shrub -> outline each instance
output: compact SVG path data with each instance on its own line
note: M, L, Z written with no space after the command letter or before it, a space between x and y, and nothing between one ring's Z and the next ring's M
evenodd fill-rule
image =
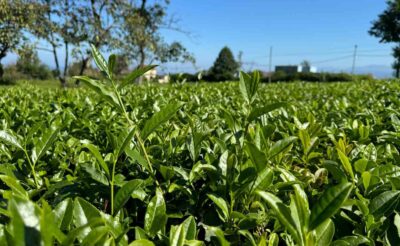
M353 75L346 73L300 73L288 74L282 71L277 72L273 73L271 80L273 82L288 82L295 81L318 82L346 82L358 80L373 80L373 75ZM262 78L262 82L268 82L269 80L268 76Z
M3 75L0 79L0 85L12 85L16 84L16 80L12 77L8 75Z
M81 61L77 61L73 63L72 63L70 67L68 69L68 75L72 77L72 76L76 76L80 74L80 71L82 62ZM84 73L86 75L92 77L96 77L96 78L101 76L101 74L98 70L94 68L89 64Z
M325 76L325 81L328 82L336 82L353 81L354 79L354 78L351 74L343 73L326 73Z
M31 47L26 46L28 47L24 47L18 51L18 59L15 66L17 71L22 74L26 76L27 79L34 79L45 80L53 78L53 75L51 70L44 64L40 61L37 52Z
M178 74L171 74L170 76L170 80L172 83L177 82L179 82L185 80L188 82L194 82L198 81L198 76L195 74L185 73L182 73Z

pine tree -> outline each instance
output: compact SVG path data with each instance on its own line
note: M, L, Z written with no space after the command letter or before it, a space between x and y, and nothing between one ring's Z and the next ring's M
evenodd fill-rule
M220 52L211 69L210 70L210 76L213 80L218 81L223 81L232 80L234 79L236 74L239 67L239 65L235 60L231 50L227 47L225 46Z

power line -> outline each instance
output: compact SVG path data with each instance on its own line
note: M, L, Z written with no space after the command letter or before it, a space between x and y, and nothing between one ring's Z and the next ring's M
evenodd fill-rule
M342 60L347 59L352 57L352 55L347 55L349 56L338 57L330 59L324 60L313 62L311 63L314 64L318 64L325 63L329 62Z
M362 57L391 57L390 53L389 55L365 55L361 54L357 56Z

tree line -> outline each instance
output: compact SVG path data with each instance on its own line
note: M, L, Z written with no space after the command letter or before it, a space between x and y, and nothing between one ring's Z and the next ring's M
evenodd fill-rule
M78 75L82 75L89 67L91 58L90 44L94 45L97 49L105 51L113 51L129 61L133 61L139 68L151 63L182 62L194 62L194 56L178 41L166 42L161 35L163 28L184 33L190 35L186 31L181 30L177 19L167 15L167 10L170 0L156 0L152 1L142 0L8 0L0 0L0 79L3 75L3 69L1 62L6 55L19 49L38 42L46 42L46 48L37 47L49 52L53 55L56 76L62 85L66 85L66 79L71 64L71 57L80 64Z

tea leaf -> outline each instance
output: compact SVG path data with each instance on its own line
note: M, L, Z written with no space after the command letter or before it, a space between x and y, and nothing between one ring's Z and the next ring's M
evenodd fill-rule
M132 83L138 78L142 76L147 72L158 66L156 65L147 65L149 66L140 67L136 69L124 78L119 86L119 89L121 89Z
M185 103L179 102L175 103L171 103L167 105L158 112L153 115L150 119L146 121L144 126L141 132L141 136L144 140L158 127L173 117L176 113L184 104Z
M153 236L165 226L167 218L166 215L166 205L162 194L158 189L155 196L151 199L149 204L148 204L145 216L144 224L144 228L148 234Z
M125 204L129 199L134 190L138 189L143 183L143 181L141 180L135 179L137 180L133 180L129 181L120 188L116 194L115 199L114 210L114 214L118 213L119 210L122 209Z
M313 207L311 213L309 229L312 230L319 226L321 224L327 219L334 215L340 208L345 200L346 200L350 193L352 188L352 184L346 182L329 188L324 192Z
M6 143L19 149L23 150L23 148L21 144L16 137L12 135L12 134L2 130L0 132L0 140Z

